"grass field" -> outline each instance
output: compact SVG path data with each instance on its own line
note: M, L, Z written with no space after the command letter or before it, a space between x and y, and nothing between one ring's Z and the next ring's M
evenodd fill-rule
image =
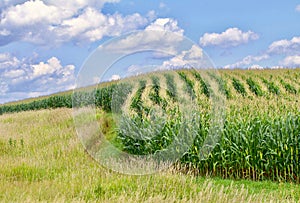
M152 154L162 149L172 141L181 121L181 112L176 110L182 101L193 102L197 104L195 128L191 128L196 136L189 150L176 164L161 172L145 176L129 176L114 172L99 165L86 151L98 150L94 144L99 135L83 140L92 143L90 148L82 145L77 135L72 110L71 92L60 93L53 96L16 102L0 106L0 197L0 201L9 202L33 202L37 201L66 202L227 202L300 202L300 104L300 69L280 70L221 70L218 74L210 73L205 76L186 70L182 70L171 74L167 72L134 78L128 81L114 82L103 85L93 92L90 86L87 93L75 95L75 105L86 107L95 102L97 109L97 116L93 115L100 126L105 137L122 150L132 154ZM124 120L144 127L153 121L150 113L155 109L161 108L163 113L169 116L165 126L160 134L147 142L127 136L126 126L117 129L111 115L119 112L112 112L112 98L117 99L117 109L126 108L130 114ZM205 159L200 158L203 141L208 135L211 118L209 112L211 99L215 96L211 88L217 88L227 100L223 103L225 108L224 125L218 143ZM209 86L206 76L215 82L215 87ZM120 97L114 97L114 91L119 92L121 87ZM191 100L184 100L183 95ZM91 96L96 95L94 101Z
M129 176L116 173L103 168L87 155L76 135L70 109L58 109L54 110L44 110L2 115L0 119L0 165L0 202L34 202L38 201L71 202L155 202L295 202L300 200L300 186L292 183L279 183L267 181L259 182L242 180L236 181L205 177L196 177L191 175L178 173L171 168L163 172L147 176Z

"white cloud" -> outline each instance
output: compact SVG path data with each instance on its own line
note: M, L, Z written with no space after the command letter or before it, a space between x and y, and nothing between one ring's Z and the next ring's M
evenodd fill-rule
M112 78L111 76L110 81L114 81L119 80L122 78L118 75L112 75Z
M220 33L205 33L200 39L200 45L205 46L213 46L230 47L238 46L238 45L247 43L251 40L256 40L259 38L258 34L257 34L252 31L250 31L244 32L237 28L230 28L225 31L219 34Z
M9 70L3 74L4 77L9 78L17 78L23 76L25 73L26 72L22 69L18 69L14 70Z
M269 69L283 69L285 67L281 66L273 66Z
M119 14L109 15L105 15L93 8L87 8L82 14L75 18L69 19L63 21L60 27L53 30L59 38L64 39L75 40L82 41L82 40L91 42L99 40L103 38L103 36L116 36L120 34L131 30L135 30L140 27L142 27L148 23L148 19L143 17L137 13L123 17L123 16Z
M300 66L300 55L292 55L294 56L289 56L285 57L283 61L282 60L282 65L289 66L289 67L294 66L292 67L299 66Z
M300 12L300 4L296 6L295 10L298 12Z
M0 70L3 69L5 69L9 67L17 67L20 63L20 61L15 57L11 56L11 54L7 53L0 53Z
M206 68L201 66L205 65L206 64L202 64L203 60L203 50L197 46L195 45L193 45L190 50L184 51L183 51L179 54L169 60L163 62L162 67L161 65L160 69L165 69L184 68L192 68L190 67L199 68Z
M300 52L300 37L294 37L290 40L287 40L287 39L276 41L271 44L268 49L268 53L273 54L299 54Z
M144 73L160 70L166 70L184 68L211 68L211 65L205 56L202 49L198 46L196 45L192 45L190 49L184 50L183 50L178 54L174 56L172 55L166 55L162 58L158 58L161 60L161 65L157 64L153 65L153 64L142 65L138 64L130 65L127 69L127 74L126 76L138 75Z
M59 24L65 19L72 18L77 15L86 8L90 7L96 9L101 9L105 2L119 2L115 0L80 0L65 1L63 4L59 1L55 0L29 0L25 1L20 1L23 3L8 7L7 9L2 12L1 17L1 25L29 26L38 23L43 23L51 25L52 23Z
M152 30L159 31L168 31L174 33L178 35L183 36L184 30L179 27L178 24L177 20L170 18L157 18L156 21L152 23L148 26L147 26L145 30L148 31Z
M50 4L63 9L71 10L76 11L79 9L80 9L90 6L88 7L93 7L99 9L101 9L105 3L117 3L121 1L119 0L80 0L64 1L63 5L60 1L56 0L43 0L48 4Z
M256 56L249 55L245 57L241 60L233 64L226 65L224 68L228 69L233 68L242 68L246 66L260 61L269 59L271 57L267 54L265 54Z
M4 95L8 92L6 91L9 91L8 84L5 82L1 82L0 80L0 95ZM1 103L1 99L0 101Z
M24 59L16 59L20 63L16 66L5 66L0 72L0 76L1 80L0 82L1 94L6 96L1 97L0 102L1 103L14 100L16 99L20 99L19 96L23 98L30 96L30 93L35 92L35 94L42 95L66 90L74 88L75 77L74 72L75 68L74 65L69 65L63 66L60 61L60 60L55 57L52 57L45 62L41 62L34 64L32 64ZM1 54L0 58L6 58L13 61L7 61L7 63L13 63L16 58L7 54ZM17 94L18 98L14 98Z
M111 42L108 46L102 47L107 50L125 54L128 53L132 53L137 50L145 50L154 49L165 52L165 54L170 54L177 55L176 45L184 39L183 36L184 30L178 27L178 23L176 20L169 18L159 18L152 23L148 26L143 31L131 34L115 41L116 42Z
M256 65L251 65L251 66L247 68L250 70L261 70L265 68L259 65L255 64Z
M189 51L185 52L185 58L192 60L197 60L202 58L203 56L203 50L197 46L195 45L193 45L191 49Z
M269 59L272 57L277 56L281 56L285 57L284 60L278 62L278 64L274 65L272 68L276 69L281 68L284 66L295 66L300 65L299 59L300 53L300 37L296 36L289 40L286 39L275 41L269 45L268 49L261 54L262 55L253 56L251 55L247 56L241 60L233 64L226 65L224 68L242 68L249 65L265 60Z
M39 62L41 63L35 65L31 65L33 71L32 78L38 77L40 76L52 74L56 72L59 73L64 74L62 75L66 76L70 75L70 71L71 72L76 68L73 66L68 66L64 67L62 66L60 61L55 57L51 57L46 63L43 62ZM64 69L64 70L62 73L61 70ZM68 72L65 72L66 71Z
M59 22L61 18L59 15L60 13L60 9L54 6L50 5L46 5L43 1L39 0L35 0L37 1L28 1L22 4L19 4L15 6L10 7L2 13L1 18L1 25L22 26L28 26L33 25L37 23L43 22L48 23L59 23Z
M14 41L20 41L18 40L41 44L54 44L72 41L77 43L86 42L93 42L97 40L101 40L104 36L116 36L129 31L145 27L152 20L155 15L153 12L149 12L147 17L144 17L137 13L125 16L117 13L111 15L102 13L101 10L103 5L108 2L117 2L120 0L82 0L66 1L63 5L61 2L54 0L32 0L8 7L1 12L0 21L0 45L4 45Z
M128 77L135 76L147 73L150 73L154 71L162 69L160 65L146 64L132 64L134 65L130 65L127 69L127 73L126 71L125 77Z

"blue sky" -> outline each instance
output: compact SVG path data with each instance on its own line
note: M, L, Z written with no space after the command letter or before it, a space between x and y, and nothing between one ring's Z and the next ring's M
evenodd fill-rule
M206 0L187 0L183 1L165 0L139 1L125 0L0 0L0 103L48 94L74 88L76 76L89 55L100 45L110 39L135 30L143 30L151 27L181 34L189 38L201 47L212 60L217 68L259 68L266 67L273 68L296 67L300 66L300 1L291 0L287 1L273 1L269 0L261 1L250 1L230 0L226 1Z

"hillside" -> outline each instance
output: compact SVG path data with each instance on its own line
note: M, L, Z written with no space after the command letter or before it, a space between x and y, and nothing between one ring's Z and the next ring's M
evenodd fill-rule
M244 99L251 99L262 96L267 99L274 98L274 95L279 96L285 100L297 102L299 98L300 86L300 68L295 69L281 69L273 70L269 69L261 70L218 70L217 72L213 71L211 72L217 73L218 77L210 75L210 77L217 81L220 89L229 101L232 101L241 98L241 94ZM12 112L16 112L29 110L53 108L65 107L70 108L72 107L72 95L73 91L67 91L65 92L58 93L48 96L44 96L36 98L31 98L0 105L0 114ZM96 87L90 87L93 89L98 89L109 88L115 84L122 84L122 80L120 81L112 82L100 84ZM202 94L204 90L198 88L198 94ZM239 87L239 83L241 83L241 87Z
M73 95L68 92L32 101L0 106L0 114L32 110L60 108L66 107L71 108L75 111L82 108L97 108L97 115L89 115L88 122L100 125L102 133L93 135L79 135L83 144L91 156L101 163L107 156L101 157L97 154L105 154L100 143L102 138L108 139L115 149L134 155L160 155L159 162L164 160L164 156L172 157L172 162L179 162L182 166L188 165L195 174L257 180L300 181L299 155L300 147L300 118L299 114L300 76L300 69L284 69L280 70L238 70L202 71L184 70L161 72L140 76L97 86L76 90ZM79 127L87 125L81 121L87 119L81 118L74 117L77 132L87 132ZM172 149L163 154L169 146L180 147L179 152L172 152ZM117 170L113 164L107 167ZM211 146L201 147L208 143L208 139ZM114 115L121 116L118 121ZM134 171L129 169L130 174Z
M265 202L295 202L300 200L300 188L298 184L284 183L276 183L268 181L261 182L224 180L180 174L172 168L163 172L145 176L129 176L113 172L102 167L89 157L79 141L75 132L71 109L62 108L53 110L43 110L9 114L0 116L0 202L35 202L39 201L46 202L170 202Z

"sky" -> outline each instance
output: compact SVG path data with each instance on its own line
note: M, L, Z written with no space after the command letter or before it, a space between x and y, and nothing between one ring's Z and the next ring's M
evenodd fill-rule
M251 1L229 0L225 1L207 0L187 0L183 1L165 0L138 1L133 0L0 0L0 103L40 96L71 89L75 87L77 75L89 56L93 53L95 49L107 41L133 31L154 30L163 30L184 36L191 40L207 54L216 68L248 68L252 69L271 68L292 68L300 66L300 1L292 0L287 1L271 0L260 1L256 0ZM177 58L183 59L187 57L181 54ZM118 79L119 75L115 74L112 79ZM183 61L173 59L168 62L174 62Z

